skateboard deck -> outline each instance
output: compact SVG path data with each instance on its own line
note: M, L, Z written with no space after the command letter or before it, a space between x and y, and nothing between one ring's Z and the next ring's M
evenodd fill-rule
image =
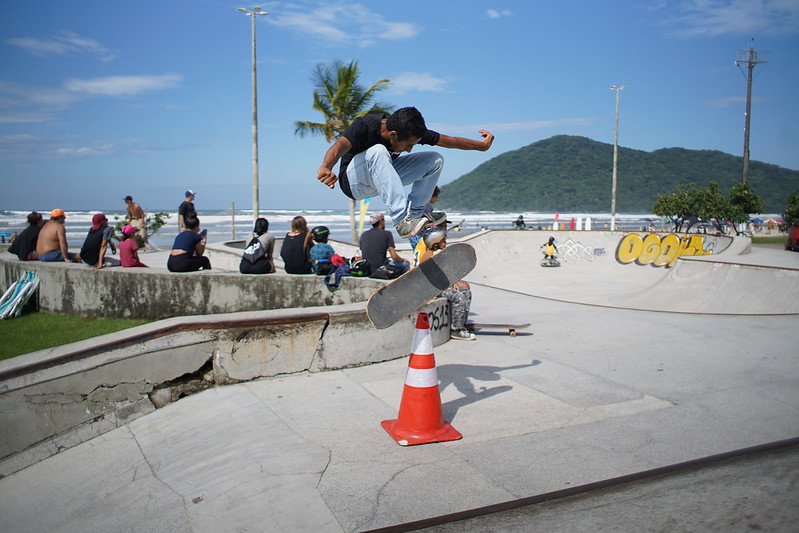
M517 330L522 330L530 326L530 323L520 324L490 323L481 323L467 322L465 325L467 329L473 332L476 330L506 330L509 336L514 337L517 335Z
M447 229L449 231L461 231L462 227L462 226L465 222L465 218L461 220L461 221Z
M370 322L378 329L387 328L415 311L468 274L476 264L476 253L471 245L464 243L455 243L423 262L418 266L375 291L367 303L366 310Z

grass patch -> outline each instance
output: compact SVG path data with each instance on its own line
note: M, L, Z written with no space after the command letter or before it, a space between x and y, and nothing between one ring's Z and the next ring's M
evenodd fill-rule
M782 235L764 236L753 236L751 241L755 244L783 243L783 244L787 242L787 235L783 234Z
M9 358L22 354L58 346L130 328L151 322L148 320L134 319L95 318L39 312L24 313L19 317L0 321L0 360Z

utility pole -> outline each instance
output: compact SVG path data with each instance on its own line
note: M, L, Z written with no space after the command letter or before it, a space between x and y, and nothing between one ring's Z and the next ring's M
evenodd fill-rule
M735 63L741 70L747 81L747 91L744 136L743 161L743 171L742 182L747 183L749 172L749 163L750 155L749 142L750 130L751 108L751 100L753 73L756 66L767 61L760 59L758 53L753 47L751 42L749 47L745 49L739 49Z
M252 160L253 182L253 224L259 216L259 173L258 150L258 124L257 101L256 40L256 28L255 24L256 16L265 15L269 13L261 10L260 6L254 6L251 11L244 8L239 8L237 10L252 18L251 31L252 65Z
M617 176L618 158L618 141L619 105L620 91L627 87L622 85L621 87L613 86L609 89L616 91L615 122L614 153L613 158L612 185L611 218L610 227L610 231L615 231L616 207Z

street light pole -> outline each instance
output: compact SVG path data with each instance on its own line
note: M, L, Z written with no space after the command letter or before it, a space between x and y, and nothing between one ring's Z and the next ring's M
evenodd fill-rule
M251 34L252 46L252 158L253 180L253 199L252 203L253 211L253 224L259 216L259 174L258 151L258 131L257 108L257 87L256 56L256 31L255 20L257 15L265 15L269 14L258 6L254 6L251 11L244 8L239 8L237 10L252 18Z
M610 225L610 230L615 232L616 206L617 176L618 158L618 133L619 111L619 103L620 91L627 87L623 85L619 87L615 86L609 87L616 92L615 123L614 152L613 159L612 182L611 220Z

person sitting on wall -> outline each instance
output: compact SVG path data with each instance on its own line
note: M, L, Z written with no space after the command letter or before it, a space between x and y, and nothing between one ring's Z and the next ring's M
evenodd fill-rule
M107 217L101 213L96 213L92 219L92 226L88 233L80 252L81 259L88 265L92 266L96 269L100 269L106 266L119 266L120 262L114 258L106 258L106 252L110 246L112 253L116 253L116 248L112 240L111 233L111 228L109 227Z
M147 265L140 262L138 255L138 245L134 236L138 230L132 225L128 224L123 227L121 231L123 235L122 241L120 242L118 246L120 257L120 262L122 267L147 267Z
M69 252L65 228L66 213L61 209L53 209L50 214L50 219L41 229L37 240L36 251L39 261L46 262L73 262L80 263L81 259L78 254Z
M475 340L475 335L465 326L469 315L472 299L472 292L468 282L460 280L442 292L440 296L449 300L451 309L450 332L450 338L456 340L465 340L470 341ZM433 228L427 228L422 238L414 249L413 268L415 268L422 262L443 250L446 246L446 223Z
M199 232L200 221L196 214L189 213L184 219L186 229L176 236L167 264L168 270L172 272L192 272L202 270L211 270L211 265L209 259L203 255L206 247L206 230Z
M18 235L12 242L8 251L18 256L20 260L35 260L38 258L36 254L36 249L38 237L41 229L44 224L43 218L40 213L34 211L28 214L27 219L29 226Z
M409 269L410 263L397 254L392 233L385 229L385 218L383 212L376 212L369 218L372 228L362 234L359 243L363 257L366 261L371 272L370 277L375 277L383 265L387 266L397 277Z
M313 247L313 238L307 227L307 222L305 218L301 216L295 216L292 220L290 230L285 237L281 249L280 255L284 262L284 268L287 273L294 274L309 274L313 273L309 252L312 245Z
M273 254L275 242L275 238L272 234L268 233L269 223L266 218L261 217L256 220L251 240L249 242L240 262L240 272L244 274L265 274L275 272Z
M335 253L333 247L328 243L329 229L325 226L316 226L311 231L315 244L310 251L310 257L313 270L316 275L326 275L335 270L331 262L331 258Z

